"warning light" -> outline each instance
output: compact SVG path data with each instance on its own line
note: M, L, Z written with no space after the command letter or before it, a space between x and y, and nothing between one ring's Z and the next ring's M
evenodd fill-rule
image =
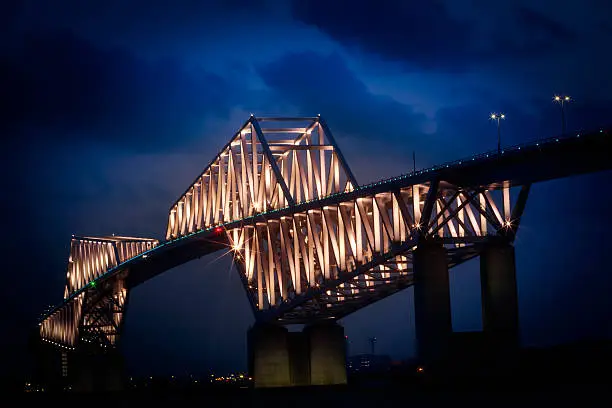
M214 232L218 234L222 232L223 232L223 228L219 226L214 228Z

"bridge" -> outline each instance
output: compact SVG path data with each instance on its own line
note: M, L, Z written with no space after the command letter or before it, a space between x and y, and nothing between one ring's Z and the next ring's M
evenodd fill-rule
M452 330L448 270L480 255L483 304L483 330L498 339L499 347L510 349L518 344L518 308L513 245L532 183L612 168L611 139L608 128L556 137L485 153L364 185L359 185L325 121L320 116L305 118L259 118L252 115L171 206L164 240L116 236L96 237L72 236L63 300L40 321L40 339L66 355L107 354L118 348L128 297L134 287L172 268L215 251L231 252L257 323L249 332L249 361L258 386L345 383L343 330L336 320L414 284L418 352L423 361L431 364L444 358ZM285 325L306 324L300 336L288 335Z

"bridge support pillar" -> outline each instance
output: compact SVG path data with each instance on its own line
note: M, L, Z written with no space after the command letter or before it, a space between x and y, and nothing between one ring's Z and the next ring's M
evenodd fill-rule
M441 244L424 242L419 243L413 254L414 280L415 324L418 356L421 361L427 365L431 366L446 360L449 353L450 341L452 330L448 267L446 250Z
M329 323L327 324L316 324L311 326L307 326L304 330L308 337L310 348L310 381L311 385L328 385L347 384L346 359L346 344L343 327L335 323Z
M483 331L491 343L492 349L498 356L507 355L519 348L519 332L518 301L515 264L515 249L510 243L496 243L488 243L480 255L480 271L482 306Z
M257 324L248 331L248 339L249 371L254 380L254 384L256 388L276 387L292 386L291 376L290 361L288 343L288 331L285 327L270 325L263 325Z
M248 331L248 339L249 371L254 380L255 388L318 385L347 384L345 339L343 327L336 323L310 324L301 332L290 332L284 327L272 325L257 324Z

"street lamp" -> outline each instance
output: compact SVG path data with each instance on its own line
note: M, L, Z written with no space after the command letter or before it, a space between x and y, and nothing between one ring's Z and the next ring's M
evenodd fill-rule
M491 113L490 118L490 120L494 120L497 121L497 126L498 144L497 142L498 154L502 153L501 152L501 148L500 131L500 120L505 119L505 114L503 113Z
M564 108L565 104L570 102L572 100L570 96L564 95L556 95L553 97L553 101L560 104L561 110L562 130L562 134L565 134L566 128L566 123L565 119Z

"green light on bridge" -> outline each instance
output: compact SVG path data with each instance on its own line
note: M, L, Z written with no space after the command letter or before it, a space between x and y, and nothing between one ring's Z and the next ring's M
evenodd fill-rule
M91 281L90 284L91 287L95 287L96 286L96 282L95 281Z

